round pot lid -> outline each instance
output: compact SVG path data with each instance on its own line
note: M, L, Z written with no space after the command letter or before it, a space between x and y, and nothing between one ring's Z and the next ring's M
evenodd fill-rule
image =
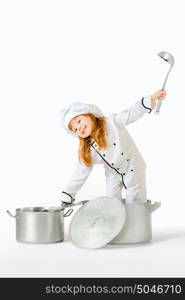
M125 223L126 217L126 213L125 208L120 199L110 197L100 197L89 201L78 210L75 214L71 222L70 227L70 236L73 243L77 246L81 248L86 248L95 249L100 248L104 246L114 238L120 232L123 227Z

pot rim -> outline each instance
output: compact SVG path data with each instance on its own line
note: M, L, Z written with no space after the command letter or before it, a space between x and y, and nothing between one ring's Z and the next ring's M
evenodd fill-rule
M129 205L127 204L132 205L138 205L136 204L141 205L151 205L152 203L152 201L147 199L147 201L143 202L137 201L139 202L126 202L126 199L123 199L121 200L124 204Z
M18 208L17 207L16 212L20 213L18 212L29 213L54 213L63 211L66 208L62 208L62 206L60 210L52 210L51 207L45 206L36 206L34 207L26 207Z

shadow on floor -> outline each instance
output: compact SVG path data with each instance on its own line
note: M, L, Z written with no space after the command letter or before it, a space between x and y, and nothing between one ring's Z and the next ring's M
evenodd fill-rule
M155 244L158 243L167 242L172 240L183 239L185 240L185 231L178 230L176 231L173 230L172 232L161 231L153 233L153 237L151 241L149 242L140 243L132 244L109 244L108 243L107 248L113 249L111 248L128 248L143 247L150 247Z
M176 232L173 228L173 231L160 231L153 233L153 236L152 241L140 243L132 244L108 244L104 247L106 247L106 249L121 248L128 248L145 247L150 247L155 244L158 243L168 242L168 241L180 239L184 239L185 242L185 231L180 230L176 230ZM70 242L70 238L67 234L67 236L65 236L65 241Z
M175 239L185 239L185 231L179 230L174 230L170 232L163 231L155 232L157 233L153 234L153 242L163 242Z

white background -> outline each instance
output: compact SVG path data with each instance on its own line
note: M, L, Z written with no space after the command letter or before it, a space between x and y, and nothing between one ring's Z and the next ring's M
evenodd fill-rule
M0 93L1 104L0 113L1 142L0 169L1 184L0 195L0 277L148 277L162 276L171 277L185 276L185 239L184 154L184 74L185 66L184 55L185 51L184 34L185 21L184 16L184 1L156 0L135 0L51 1L44 0L20 1L1 0L0 5L0 80L1 84ZM65 220L65 243L42 245L29 245L17 243L15 239L15 221L7 215L6 210L14 212L16 208L26 206L57 205L59 192L65 187L75 168L77 158L78 140L73 138L57 127L57 114L58 110L69 105L73 100L97 104L106 115L126 109L144 96L149 95L160 89L169 67L156 53L165 50L171 52L175 58L175 65L166 84L167 96L162 105L160 115L147 114L141 119L127 127L147 163L147 176L148 198L154 201L161 201L161 208L152 215L153 239L151 243L139 245L108 246L97 251L78 249L70 241L68 227L72 216ZM77 200L91 199L104 194L104 172L102 166L95 166L89 178L77 195Z

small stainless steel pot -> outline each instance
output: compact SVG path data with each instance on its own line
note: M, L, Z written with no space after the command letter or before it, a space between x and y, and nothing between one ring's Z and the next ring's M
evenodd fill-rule
M57 210L51 209L46 208L48 207L26 207L24 208L20 208L16 209L16 214L14 215L9 211L6 212L16 220L16 239L18 242L29 243L51 243L62 242L64 239L64 218L70 215L74 210L70 209L64 214L64 207Z
M16 220L16 239L18 242L29 243L38 243L38 244L62 242L64 239L64 217L70 216L74 209L70 209L64 214L64 209L78 205L84 204L88 201L84 200L84 201L77 202L65 205L54 207L28 207L20 208L16 209L16 212L14 216L10 211L7 210L7 213Z

